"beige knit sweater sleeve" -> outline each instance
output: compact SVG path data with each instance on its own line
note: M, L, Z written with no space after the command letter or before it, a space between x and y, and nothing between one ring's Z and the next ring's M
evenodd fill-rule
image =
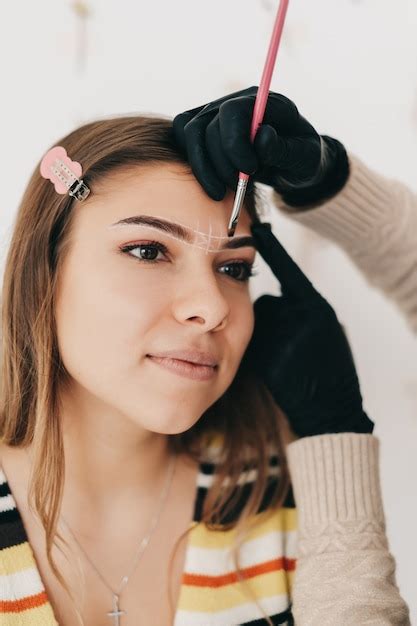
M318 206L304 210L286 205L279 194L274 191L272 196L274 204L291 218L301 223L336 243L344 250L366 277L369 283L378 288L394 300L406 316L412 330L417 333L417 196L400 182L382 177L370 169L359 159L353 155L349 155L351 173L345 187L331 199Z
M379 440L371 434L339 433L300 438L286 446L289 467L298 514L298 555L293 588L293 613L296 626L410 626L409 610L401 596L395 580L395 561L390 552L385 530L385 521L380 487L379 466Z

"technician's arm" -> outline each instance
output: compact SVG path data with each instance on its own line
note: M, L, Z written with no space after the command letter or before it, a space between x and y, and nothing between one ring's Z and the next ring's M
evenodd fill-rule
M369 283L377 287L396 302L405 315L413 331L417 333L417 196L400 182L382 177L366 166L359 158L349 154L350 175L344 187L335 196L312 208L292 206L284 202L280 194L273 190L273 199L276 206L294 220L306 226L342 247L356 265L365 275Z
M401 596L395 580L395 560L390 553L386 534L379 473L379 440L374 435L348 432L304 437L286 446L294 495L298 511L299 545L292 597L295 626L350 626L355 625L384 626L410 626L409 610Z

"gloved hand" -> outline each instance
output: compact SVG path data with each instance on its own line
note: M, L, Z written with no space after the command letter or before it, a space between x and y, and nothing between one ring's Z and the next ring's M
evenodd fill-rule
M332 307L315 289L312 284L274 236L268 223L253 224L251 228L258 250L280 283L282 296L263 295L254 302L255 322L254 332L243 358L245 366L253 369L265 384L278 404L286 414L293 431L300 437L342 432L372 433L374 425L363 409L359 382L349 343Z
M306 119L300 115L295 104L285 96L269 91L263 122L259 127L253 145L250 139L251 120L257 91L257 86L235 92L212 102L176 115L173 121L173 129L177 144L190 165L195 176L210 197L215 200L223 200L227 187L236 191L239 171L252 175L249 181L249 189L256 181L271 186L280 193L287 204L295 206L310 205L331 197L343 187L349 175L349 163L345 148L339 141L328 136L320 136Z

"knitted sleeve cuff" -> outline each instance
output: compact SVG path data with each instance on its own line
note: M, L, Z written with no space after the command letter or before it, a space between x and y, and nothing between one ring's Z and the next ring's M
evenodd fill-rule
M385 524L379 473L379 441L373 434L339 433L304 437L291 443L287 447L288 462L299 518L299 529L304 532L315 526L335 522L356 522L360 520L371 520L383 525Z

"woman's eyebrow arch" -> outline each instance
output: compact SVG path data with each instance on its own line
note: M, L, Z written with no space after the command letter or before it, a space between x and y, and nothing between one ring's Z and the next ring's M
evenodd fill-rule
M177 223L147 215L137 215L122 219L108 226L108 228L119 226L142 225L147 226L161 230L161 231L174 236L183 241L190 243L194 242L190 230ZM227 240L221 247L221 249L234 249L246 246L250 246L255 247L255 239L251 236L243 236L241 237L234 237Z

